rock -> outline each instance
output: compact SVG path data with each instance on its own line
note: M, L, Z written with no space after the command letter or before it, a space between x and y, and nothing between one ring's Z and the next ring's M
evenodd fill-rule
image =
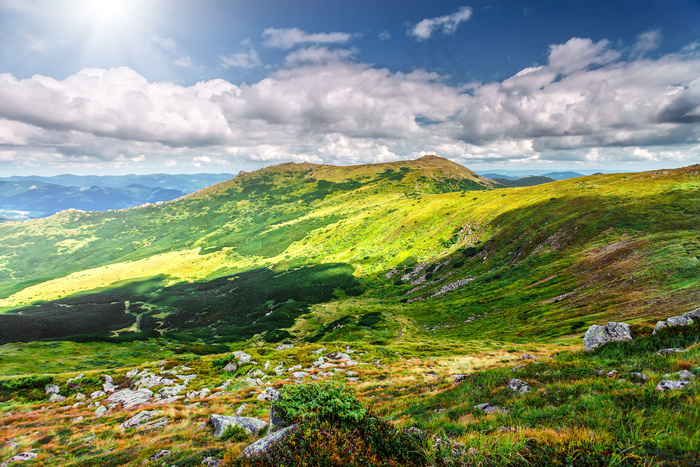
M658 384L655 389L659 391L676 390L681 389L690 384L689 380L687 381L662 380Z
M161 388L158 393L164 398L170 398L176 396L185 390L187 386L183 385L175 384L176 385Z
M270 424L268 432L270 434L289 426L290 422L284 417L281 409L273 403L270 408L269 417L269 424Z
M312 351L313 354L317 355L321 353L327 349L324 347L322 347L322 348Z
M292 348L295 346L292 344L281 344L283 345L279 345L276 349L278 351L280 351Z
M526 353L525 353L521 355L520 360L536 360L536 357Z
M235 415L236 416L241 416L245 410L247 406L248 405L244 403L236 410Z
M358 361L352 360L348 360L350 361L346 361L343 365L346 366L353 366L358 365Z
M257 418L247 417L226 416L215 414L211 414L210 419L210 423L215 427L214 437L219 438L229 426L239 426L245 429L247 433L255 435L267 425L267 422Z
M105 414L106 414L108 410L107 407L100 405L95 411L94 413L96 417L101 417Z
M585 334L584 339L584 346L587 351L591 351L600 346L604 345L609 342L615 342L619 341L632 340L629 325L625 323L612 322L608 322L606 326L592 325Z
M451 384L456 385L462 382L467 380L468 377L470 377L470 375L464 374L459 374L455 375L452 375L453 380Z
M229 380L225 380L221 385L216 388L217 389L223 390L228 388L228 387L232 382L234 380L230 379L227 379Z
M218 467L222 465L223 465L223 460L212 458L214 457L206 457L201 461L200 465L203 465L207 467Z
M149 421L155 416L161 414L163 411L150 411L146 410L140 412L121 424L122 429L137 428Z
M230 372L235 372L238 370L238 366L234 361L230 362L225 366L224 365L223 371Z
M658 321L654 330L653 333L654 334L661 329L668 327L682 326L686 326L691 325L696 321L700 320L700 308L698 308L679 316L675 316L671 317L664 321Z
M309 375L308 374L308 373L304 371L297 371L293 373L292 374L291 376L296 379L301 379Z
M196 379L197 375L196 374L184 375L177 374L176 377L182 381L185 383L183 384L187 384L195 379Z
M262 393L258 395L257 399L261 401L267 400L268 401L274 401L278 399L280 392L275 389L271 387L267 387Z
M81 401L85 399L86 399L86 395L83 393L78 392L75 396L76 401Z
M132 378L136 377L139 372L137 369L132 369L134 370L131 370L126 373L126 377L129 379L134 379Z
M618 373L618 371L616 370L610 370L612 371L608 372L606 376L609 378L614 378Z
M330 352L325 355L325 357L329 360L337 360L344 361L351 360L351 358L348 354L340 352Z
M207 388L204 388L199 391L191 391L187 392L187 398L190 399L199 398L203 398L207 397L211 394L211 390Z
M113 379L112 376L108 375L103 375L102 377L105 382L108 383L113 383Z
M519 365L517 366L512 369L513 371L517 371L522 369L528 366L526 365Z
M160 376L153 376L149 376L141 378L136 384L137 388L138 387L150 388L156 386L165 386L174 384L176 382L173 380L168 378L164 378Z
M77 423L83 420L85 418L82 416L78 416L78 417L71 419L71 423Z
M520 394L524 394L530 390L530 386L525 382L521 380L517 379L510 379L507 386L509 390Z
M288 372L294 372L302 369L302 365L296 365L287 369Z
M59 403L65 400L67 398L57 393L53 393L49 398L49 403Z
M113 393L119 387L109 382L105 382L103 385L103 391L106 393Z
M233 353L234 357L238 359L239 364L248 363L251 361L252 356L242 351L237 351Z
M679 372L679 378L682 380L694 380L696 377L693 373L687 370L683 370Z
M331 364L333 363L326 362L319 366L318 368L322 369L326 369L335 367L337 365Z
M630 379L641 383L646 383L648 379L647 375L643 373L634 372L630 374Z
M157 453L149 458L149 460L154 461L166 456L170 455L173 452L169 450L162 450Z
M287 436L295 429L297 425L292 425L275 432L247 446L240 455L243 457L248 457L263 454L268 450L271 445L281 440Z
M26 451L28 452L23 452L16 455L11 458L10 460L16 462L22 462L24 461L36 459L38 456L38 454L30 451Z
M353 371L347 371L346 374L347 376L352 377L358 376L358 373Z
M265 376L265 374L262 370L258 369L257 369L250 371L247 376L253 378L259 378Z
M498 412L507 413L508 412L506 408L505 407L501 407L493 406L489 403L484 403L473 406L475 407L473 409L482 411L488 414L495 413L493 412Z
M313 362L313 366L318 367L324 364L325 361L323 356L320 356L317 360Z
M602 376L606 373L605 372L599 369L594 369L594 371L598 376Z
M72 378L69 378L66 382L67 386L68 385L72 382L82 378L84 377L84 373L83 375L82 373Z
M136 428L138 429L146 431L161 428L167 425L171 421L167 418L158 418L142 425Z
M662 349L656 352L655 355L662 356L671 354L680 353L684 352L685 350L678 348L670 348L666 349Z
M267 371L268 371L269 368L271 364L272 363L268 360L263 366L264 370Z
M60 391L60 387L56 385L47 385L45 388L45 393L46 395L53 394L58 394Z
M259 386L257 380L249 377L246 377L241 380L243 384L250 387L255 386Z
M121 405L122 409L128 409L138 405L148 403L153 396L153 392L145 388L141 388L135 391L130 389L124 389L113 393L105 399L106 402Z

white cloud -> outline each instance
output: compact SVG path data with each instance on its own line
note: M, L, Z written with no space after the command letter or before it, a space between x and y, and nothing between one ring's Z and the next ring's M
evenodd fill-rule
M638 53L642 53L653 50L657 49L659 47L661 39L661 34L660 30L652 30L640 34L639 38L637 42L633 47L634 51Z
M434 32L440 30L445 34L453 34L456 30L459 24L470 19L472 15L472 8L467 6L461 6L458 11L452 14L428 19L424 19L409 29L408 33L414 36L420 40L425 40L430 38Z
M184 56L177 59L173 62L176 66L184 67L185 68L189 68L193 67L193 64L190 56Z
M286 63L289 64L314 63L325 63L335 61L342 61L347 59L356 53L356 50L340 49L331 50L326 47L311 46L311 47L300 49L293 52L286 57Z
M602 164L614 161L663 162L696 160L700 152L700 59L692 50L651 59L639 57L625 60L606 42L575 38L551 48L547 64L526 68L503 81L470 85L468 94L464 86L451 86L438 75L419 70L407 74L350 61L352 50L312 46L294 51L287 58L287 66L254 83L237 86L220 78L187 86L166 82L152 82L129 68L85 69L62 80L37 75L25 80L0 73L0 162L4 164L51 165L121 164L122 168L135 161L145 166L210 167L228 163L246 168L267 163L302 160L342 164L395 160L429 151L450 157L467 165L485 163L578 161L582 164Z
M341 44L346 43L352 38L351 34L341 32L323 33L315 33L311 34L297 28L283 28L279 29L273 28L268 28L263 31L264 43L268 46L289 49L299 44Z
M220 57L222 67L226 69L233 67L250 69L248 68L254 68L262 65L262 64L257 53L253 48L247 52L242 52L225 57L224 55Z
M378 35L378 39L381 40L388 40L392 37L388 30L387 32L386 30L384 31L383 31Z

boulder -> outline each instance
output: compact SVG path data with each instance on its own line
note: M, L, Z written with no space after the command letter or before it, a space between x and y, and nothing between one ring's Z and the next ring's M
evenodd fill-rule
M239 364L248 363L251 361L252 356L242 351L237 351L233 353L233 354L236 359L238 359Z
M632 372L630 375L630 379L640 383L646 383L648 379L648 377L645 373Z
M655 389L659 391L664 391L681 389L690 384L690 382L685 380L681 381L667 380L663 380L658 383Z
M232 361L233 362L229 362L225 367L224 365L223 371L228 372L236 372L238 369L238 364Z
M273 403L270 408L269 418L270 424L269 428L268 433L273 433L282 429L289 426L290 422L284 417L280 408Z
M226 416L215 414L211 414L210 419L210 423L215 427L214 437L219 438L229 426L238 426L243 428L247 433L255 435L261 430L267 426L267 422L257 418L248 417Z
M134 370L131 370L126 373L126 377L129 379L136 377L139 372L137 369L132 369Z
M654 334L661 329L668 327L683 326L687 326L691 325L695 322L700 320L700 308L696 309L679 316L673 316L664 321L658 321L655 328L653 332Z
M536 360L536 357L526 353L525 353L521 355L520 360Z
M258 395L257 399L261 401L267 400L268 401L274 401L278 399L279 395L279 391L271 387L267 387L262 393Z
M656 352L655 355L662 356L671 354L680 353L684 352L684 350L679 348L670 348L666 349L662 349Z
M101 417L105 414L106 414L108 410L107 407L100 405L95 411L94 413L96 417Z
M455 374L457 375L452 375L453 380L451 384L456 385L465 381L471 376L467 374Z
M169 450L162 450L157 453L149 458L149 460L154 461L166 456L170 455L173 452Z
M612 322L608 322L606 326L592 325L585 334L584 339L584 346L587 351L591 351L609 342L615 342L619 341L632 340L629 325L625 323Z
M45 388L45 393L46 395L53 394L57 394L61 391L60 390L59 386L55 385L47 385Z
M281 440L290 434L295 429L297 425L292 425L270 434L246 447L241 454L242 457L247 457L260 455L265 453L269 449L271 445Z
M18 462L22 462L24 461L36 459L38 456L38 454L34 452L28 451L27 452L23 452L16 455L11 458L11 461Z
M696 379L696 376L691 372L687 370L683 370L679 372L679 378L682 380L692 380Z
M186 385L174 384L176 385L161 388L159 391L160 396L164 398L171 398L177 395L186 390Z
M510 379L507 386L509 390L520 394L524 394L530 390L530 386L525 382L521 380L517 379Z
M49 398L48 402L53 403L58 403L63 401L67 398L57 393L53 393Z
M351 360L351 358L348 354L341 352L330 352L325 355L325 358L329 360L333 360L346 361Z
M276 349L278 351L280 351L292 348L295 346L292 344L281 344L283 345L279 345Z
M504 407L500 407L494 406L489 403L484 403L473 406L475 407L473 409L482 411L488 414L492 413L497 412L507 413L509 411Z
M113 393L104 401L114 404L120 404L123 409L128 409L138 405L148 403L153 396L153 392L145 388L141 388L135 391L130 389L124 389Z
M153 417L162 413L162 411L150 411L146 410L140 412L121 424L122 429L137 428L146 423L150 421Z
M67 386L68 385L72 382L82 378L84 377L84 374L80 373L80 374L74 377L70 378L66 381Z

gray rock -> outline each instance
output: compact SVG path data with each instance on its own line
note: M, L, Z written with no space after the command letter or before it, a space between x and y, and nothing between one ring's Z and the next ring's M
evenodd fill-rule
M696 379L696 376L691 372L687 370L683 370L679 372L679 378L682 380L692 380Z
M267 422L257 418L247 417L226 416L215 414L211 414L210 419L210 423L215 427L214 437L219 438L229 426L239 426L245 429L247 433L257 435L258 432L267 426Z
M67 398L57 393L53 393L49 398L48 402L53 403L59 403L65 400Z
M323 356L320 356L317 360L313 362L313 366L318 367L324 364L325 361Z
M647 375L643 373L634 372L630 374L630 379L638 382L645 383L646 383L648 379Z
M247 376L253 378L259 378L265 376L265 374L262 370L258 369L257 369L250 371Z
M257 399L261 401L267 400L268 401L274 401L278 399L280 392L275 389L271 387L267 387L262 393L258 395Z
M131 370L126 373L126 377L129 379L134 379L132 378L136 377L139 372L137 369L132 369L134 370Z
M488 414L490 414L495 412L499 412L506 413L508 412L506 408L504 407L500 407L494 406L489 403L484 403L473 406L475 407L473 409L482 411Z
M148 422L154 417L161 414L163 411L150 411L146 410L140 412L121 424L122 429L137 428L144 424Z
M196 379L197 375L195 374L183 375L177 374L176 377L182 381L185 383L183 384L187 384L195 379Z
M453 380L451 384L456 385L465 381L471 376L467 374L458 374L456 375L452 375Z
M585 350L590 351L609 342L615 342L619 341L632 340L629 325L625 323L612 322L608 322L606 326L592 325L585 334L584 339L584 344Z
M45 388L45 393L46 395L53 394L58 394L60 391L60 387L57 385L47 385Z
M238 359L239 364L248 363L251 361L252 356L242 351L237 351L233 353L234 357Z
M348 354L340 352L330 352L325 355L325 358L329 360L333 360L346 361L351 360L351 358Z
M242 457L247 457L261 455L268 451L271 445L283 439L291 433L291 431L295 429L297 425L292 425L270 434L246 447L241 454Z
M223 460L212 458L214 457L206 457L201 461L200 465L202 465L206 467L219 467L223 464Z
M135 391L130 389L124 389L113 393L105 399L106 402L121 405L122 409L127 409L150 402L150 401L153 396L153 392L145 388L141 388Z
M38 454L34 452L28 451L27 452L23 452L16 455L11 458L10 460L16 462L22 462L24 461L36 459L38 456Z
M521 380L517 379L510 379L507 386L509 390L520 394L524 394L530 390L530 386L525 382Z
M164 398L170 398L176 396L187 389L185 385L175 384L176 385L161 388L158 393Z
M186 395L188 399L203 398L207 397L211 394L211 390L207 388L204 388L198 391L191 391L187 392L187 395Z
M527 365L519 365L517 366L512 369L513 371L517 371L527 367Z
M609 378L613 378L617 376L618 372L617 370L610 370L612 371L608 372L606 376Z
M289 426L290 422L284 417L281 409L273 403L270 408L269 418L270 424L269 428L268 433L273 433L284 428Z
M655 355L663 356L666 355L685 352L685 350L678 348L669 348L667 349L662 349L655 353Z
M662 380L658 384L655 389L659 391L676 390L681 389L690 384L689 380L687 381Z
M700 320L700 308L698 308L679 316L675 316L671 317L664 321L658 321L654 330L654 334L661 329L668 327L682 326L686 326L691 325L696 321Z
M95 411L94 413L96 417L101 417L105 414L106 414L108 410L107 407L100 405Z
M312 351L313 354L317 355L321 353L327 349L324 347L322 347L322 348Z
M153 376L147 376L140 379L136 384L137 388L138 387L150 388L156 386L165 386L175 384L174 380L168 378L164 378L160 376L155 375Z
M71 419L71 423L77 423L83 420L85 418L82 416L78 416L78 417Z
M296 379L301 379L309 375L308 374L308 373L304 371L297 371L293 373L292 372L292 377Z
M259 386L258 381L255 379L248 377L246 377L241 380L243 384L249 387Z
M109 382L105 382L103 385L103 391L106 393L113 393L119 387Z
M526 353L525 353L521 355L520 360L536 360L536 357Z
M230 372L235 372L238 370L238 366L234 361L230 362L225 366L224 365L223 371Z
M66 382L67 385L74 381L78 380L84 377L84 373L83 375L82 373L72 378L69 378Z
M149 458L149 460L154 461L166 456L170 455L173 452L169 450L162 450L157 453Z
M295 346L292 344L281 344L283 345L279 345L276 349L278 351L280 351L292 348Z

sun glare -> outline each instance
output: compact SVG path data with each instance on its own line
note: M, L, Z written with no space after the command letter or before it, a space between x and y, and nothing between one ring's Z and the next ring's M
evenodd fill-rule
M83 21L99 28L104 28L110 30L127 28L135 22L139 17L139 11L138 2L131 0L82 0L75 3L75 14Z

